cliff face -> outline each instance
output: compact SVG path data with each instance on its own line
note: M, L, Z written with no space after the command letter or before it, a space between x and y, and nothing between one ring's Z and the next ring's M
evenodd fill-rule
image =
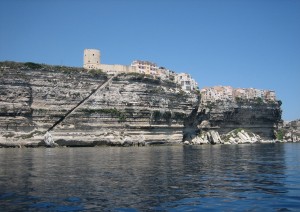
M63 122L63 126L59 126L54 132L57 137L63 137L67 133L71 134L75 132L74 138L81 140L89 141L94 144L98 144L107 143L111 145L123 145L135 143L140 144L141 141L147 143L178 143L182 141L183 122L197 102L197 96L192 94L176 93L176 85L172 83L164 82L138 75L119 75L112 80L104 89L97 92L82 106L80 107Z
M106 75L92 71L88 72L81 69L74 68L45 66L29 67L25 64L15 63L2 63L0 71L0 142L8 146L17 144L36 145L42 140L45 132L61 119L66 118L51 131L54 140L57 144L73 146L106 144L117 145L130 145L141 142L181 142L185 119L197 104L198 100L196 94L186 94L178 90L175 83L157 80L138 75L120 75L115 77L102 88L97 90L102 84L106 83L108 79ZM77 108L66 117L67 112L75 108ZM91 95L83 104L78 104Z
M278 139L281 139L288 142L295 142L300 141L300 119L289 122L285 123L284 123L282 127L277 131L277 135Z
M274 139L274 131L281 120L281 111L279 102L247 102L243 101L231 102L226 101L206 104L200 103L197 93L184 93L172 82L159 80L137 74L122 74L112 77L95 70L87 71L79 68L57 67L44 65L3 62L0 66L0 146L36 146L43 145L44 135L49 129L55 143L64 146L92 146L105 144L112 145L141 145L157 143L178 143L195 140L199 143L227 143L222 141L224 137L233 143L240 143L231 138L227 138L227 134L231 131L242 128L246 131L239 130L231 134L254 142L260 139ZM47 136L47 142L52 140Z
M191 117L186 123L186 129L184 137L185 140L190 141L201 134L202 132L206 132L211 130L215 131L222 136L238 128L247 130L258 135L263 139L274 139L275 137L274 131L277 129L278 125L281 121L281 115L280 102L267 102L245 101L236 102L226 101L220 101L214 103L204 104L200 104Z

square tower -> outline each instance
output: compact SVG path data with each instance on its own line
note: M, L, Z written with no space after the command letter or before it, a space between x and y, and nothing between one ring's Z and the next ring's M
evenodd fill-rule
M98 65L99 67L100 61L100 50L96 49L84 49L84 62L83 67L86 69L97 69Z

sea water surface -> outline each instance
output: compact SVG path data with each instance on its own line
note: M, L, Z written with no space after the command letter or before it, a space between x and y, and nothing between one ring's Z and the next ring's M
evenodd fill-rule
M300 211L300 143L284 144L228 145L202 146L178 146L122 147L70 148L0 149L0 211L264 211Z

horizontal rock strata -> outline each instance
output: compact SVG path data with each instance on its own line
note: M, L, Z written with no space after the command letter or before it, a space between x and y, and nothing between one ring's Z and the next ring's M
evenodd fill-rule
M1 62L0 67L0 146L10 147L21 146L35 147L40 146L96 146L101 145L124 146L155 144L172 144L176 143L195 144L218 144L261 143L268 140L281 138L290 141L299 140L299 121L291 123L278 130L278 126L281 122L281 115L280 102L266 102L244 101L233 102L227 101L200 103L200 98L197 93L186 93L180 90L180 86L170 81L165 81L138 74L120 74L112 78L98 70L87 71L83 69L57 66L52 66L27 63ZM45 134L49 129L51 134Z
M175 84L169 81L163 81L140 75L132 74L117 76L103 88L97 91L78 107L50 132L55 143L64 146L80 146L111 145L140 145L160 143L180 143L182 140L183 122L197 104L198 99L196 94L188 94L180 91ZM108 78L105 74L99 73L93 70L89 72L76 68L44 66L32 69L27 67L23 64L13 64L14 67L2 67L0 73L1 90L0 97L1 101L0 106L1 110L0 117L0 141L3 146L11 146L15 145L34 146L44 145L43 141L45 132L62 118L100 85L106 82Z
M283 124L283 125L276 133L276 134L278 138L288 142L295 142L300 141L300 119L292 121Z
M223 136L232 131L239 129L244 129L258 136L264 140L272 140L276 138L275 132L278 128L278 126L281 122L281 113L280 102L266 102L264 103L252 101L237 102L225 101L214 102L216 103L203 104L201 103L193 112L185 124L186 127L184 133L184 141L192 142L195 138L199 140L199 135L202 135L208 131L210 136L216 136L215 132L222 137ZM213 142L205 140L199 143L223 143L228 142L221 139L213 139ZM243 140L250 140L248 139L240 139ZM242 141L237 143L243 143Z

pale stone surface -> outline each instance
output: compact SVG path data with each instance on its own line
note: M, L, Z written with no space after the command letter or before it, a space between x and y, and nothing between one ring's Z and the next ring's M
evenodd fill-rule
M131 75L122 75L117 77L101 90L97 91L83 104L75 110L61 123L50 132L54 142L60 145L70 146L74 144L75 146L111 145L143 145L159 143L181 143L184 124L184 118L188 116L197 103L197 94L176 94L176 84L166 81L162 81ZM0 70L0 85L1 89L0 98L0 109L5 112L4 116L0 116L0 143L27 145L30 141L32 145L42 145L43 136L51 126L86 97L95 89L106 81L107 77L103 75L92 75L82 71L70 71L66 72L48 69L30 70L21 68Z
M242 130L243 131L235 130L230 132L224 135L220 136L218 132L213 130L208 130L210 131L204 131L194 138L193 138L191 142L188 143L196 145L205 144L235 144L256 143L267 143L278 142L280 141L268 140L262 140L259 135L249 132Z
M52 136L49 132L48 130L44 136L44 141L47 146L54 146L55 143L54 142Z
M185 145L189 145L191 143L189 141L185 141L183 142Z
M296 142L300 141L300 119L285 123L284 124L281 130L284 132L283 141L288 142Z
M54 142L64 146L75 146L116 145L124 146L131 145L144 145L160 143L181 143L185 141L191 144L218 144L259 143L271 138L277 123L280 118L280 107L275 104L258 105L253 103L241 104L229 102L218 103L214 105L198 105L197 95L190 93L181 93L174 83L166 81L160 81L135 75L120 75L91 96L85 103L73 112L60 124L55 127L51 132ZM107 77L103 75L92 75L86 72L73 70L65 71L59 71L54 68L31 70L27 68L14 68L10 69L0 70L0 112L0 144L22 146L33 146L40 145L44 135L50 127L86 97L95 89L107 81ZM292 123L284 138L288 141L298 141L300 136L297 123ZM229 136L231 131L240 127L246 129ZM200 135L196 135L200 131Z

